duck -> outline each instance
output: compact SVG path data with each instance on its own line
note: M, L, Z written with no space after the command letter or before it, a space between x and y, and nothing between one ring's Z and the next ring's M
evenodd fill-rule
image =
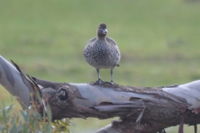
M108 30L107 29L107 25L103 23L101 24L100 24L97 30L97 34L96 37L93 38L88 41L83 51L83 54L88 64L95 68L98 76L98 78L96 82L98 84L102 83L103 79L102 81L100 75L100 70L103 69L110 69L110 82L113 83L113 71L115 67L119 66L120 61L121 57L120 50L116 42L111 38L107 37Z

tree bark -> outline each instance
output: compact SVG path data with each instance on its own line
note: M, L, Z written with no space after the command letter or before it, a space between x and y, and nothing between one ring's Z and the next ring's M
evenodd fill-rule
M100 85L93 83L62 83L47 81L26 75L20 69L16 64L8 62L4 57L0 57L0 82L4 87L6 89L19 100L23 108L26 108L34 103L38 104L37 109L40 113L48 109L47 105L49 106L52 113L53 120L65 118L80 118L95 117L101 119L105 119L113 117L119 117L119 121L115 121L95 133L151 133L160 132L165 128L177 125L182 122L186 124L193 125L200 123L200 117L199 113L200 103L200 81L196 81L186 84L173 86L152 88L150 87L139 87L123 86L116 84L105 82ZM41 99L32 98L38 91Z

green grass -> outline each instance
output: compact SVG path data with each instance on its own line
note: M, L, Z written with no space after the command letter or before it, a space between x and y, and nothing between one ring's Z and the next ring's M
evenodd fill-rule
M71 82L88 82L93 81L96 77L96 71L86 63L82 55L82 50L86 42L96 34L96 29L99 23L103 22L108 25L109 35L117 41L121 50L122 55L122 59L120 68L116 68L114 78L117 83L136 86L159 86L184 83L192 80L196 80L200 78L200 56L199 52L200 46L200 41L199 37L200 33L200 14L199 10L200 6L200 2L189 2L190 0L125 0L103 0L99 1L85 0L17 0L0 0L0 54L6 57L13 60L21 66L23 70L30 74L47 80ZM72 131L76 133L81 132L84 128L86 121L75 120L72 124ZM8 94L0 97L3 102L2 107L6 104L17 104ZM102 126L102 122L90 119L89 122L97 127ZM109 80L109 73L105 70L102 75L104 80ZM2 95L6 92L1 88Z

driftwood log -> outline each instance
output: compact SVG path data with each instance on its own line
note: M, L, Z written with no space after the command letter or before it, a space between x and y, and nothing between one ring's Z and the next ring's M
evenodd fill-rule
M165 131L163 129L171 126L180 125L179 133L183 132L183 124L195 125L200 123L200 81L194 81L186 84L164 87L153 88L149 87L143 88L127 86L123 86L106 82L100 85L89 83L61 83L46 81L24 74L16 64L10 62L1 56L0 57L0 84L14 96L16 96L21 105L25 109L32 105L33 103L37 103L37 110L42 114L47 108L44 106L48 104L52 113L52 119L55 120L65 118L80 118L95 117L101 119L105 119L113 117L119 117L119 120L112 123L96 132L97 133L154 133L158 132L161 133ZM41 96L40 100L36 99L36 93Z

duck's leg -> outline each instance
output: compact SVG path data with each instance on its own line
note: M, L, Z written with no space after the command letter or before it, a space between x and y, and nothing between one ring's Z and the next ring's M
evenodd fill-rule
M94 83L96 84L100 84L104 81L101 80L100 74L100 70L101 69L97 68L96 69L98 76L98 80Z
M98 81L101 80L100 77L100 71L97 67L96 69L98 76Z
M179 127L178 133L184 133L184 117L182 116Z
M109 82L113 83L114 82L113 79L113 69L115 68L111 68L110 71L111 81Z
M197 133L197 124L195 124L194 127L194 133Z

